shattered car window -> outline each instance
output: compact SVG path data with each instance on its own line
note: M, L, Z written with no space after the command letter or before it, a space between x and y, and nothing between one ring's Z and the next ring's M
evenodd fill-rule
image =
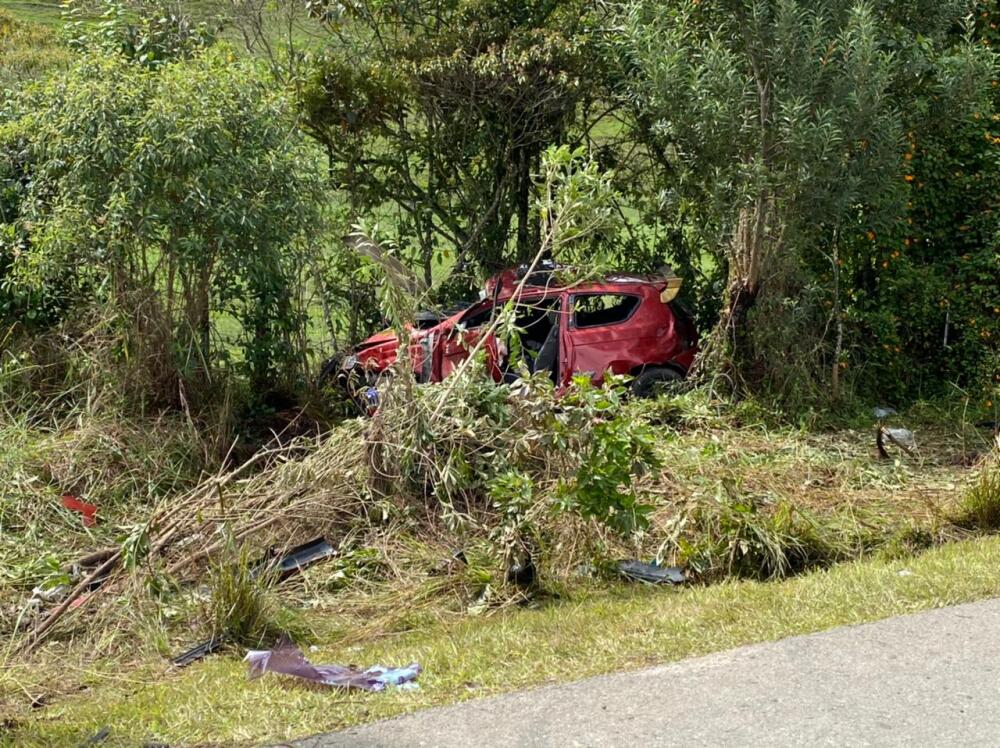
M573 304L574 316L574 323L576 327L581 328L613 324L622 322L629 318L638 305L640 300L635 296L623 294L591 294L575 296Z

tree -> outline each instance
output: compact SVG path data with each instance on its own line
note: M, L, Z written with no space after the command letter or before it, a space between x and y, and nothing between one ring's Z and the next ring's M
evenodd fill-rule
M532 256L540 240L531 208L532 174L539 170L541 152L551 144L562 142L593 104L600 59L591 48L592 8L586 0L422 0L410 4L348 3L339 15L317 2L311 5L324 19L331 38L300 95L308 130L326 147L333 184L343 189L356 217L368 212L383 216L396 228L398 245L416 247L414 259L428 284L432 281L433 263L447 253L461 265L491 270Z
M891 225L903 215L902 162L904 131L900 110L906 99L898 83L908 72L908 50L918 44L931 51L945 39L944 30L961 17L954 3L920 15L917 3L901 3L877 13L867 2L813 2L806 0L731 0L715 4L647 2L634 5L627 20L626 46L632 102L646 126L642 134L663 171L666 210L688 206L700 229L718 241L717 259L727 274L723 307L712 342L714 361L744 389L760 384L782 391L789 359L800 355L813 362L807 376L817 375L825 331L832 327L842 339L842 238ZM826 356L838 367L840 350ZM777 347L764 344L778 330ZM829 304L833 315L820 313Z
M173 360L160 396L176 398L176 377L197 370L210 378L213 364L227 356L225 341L212 339L218 321L229 315L239 321L238 346L254 387L272 386L297 363L296 343L301 320L295 280L309 231L316 227L319 179L312 154L284 98L266 86L249 65L234 62L230 51L220 46L153 69L120 56L88 55L65 73L19 97L0 130L3 178L17 196L0 224L0 256L7 259L6 293L44 289L59 295L62 309L108 303L136 334L134 340L162 339Z

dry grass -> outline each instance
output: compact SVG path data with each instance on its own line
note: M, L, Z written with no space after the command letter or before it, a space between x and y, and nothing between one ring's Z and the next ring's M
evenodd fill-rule
M514 607L524 598L504 587L500 555L485 523L451 526L427 498L384 491L373 496L365 431L386 424L348 421L322 439L306 439L259 453L249 464L218 471L191 486L191 464L150 457L175 454L168 445L192 442L185 423L160 421L154 429L85 418L72 427L9 419L3 427L14 448L0 458L0 470L18 486L13 503L3 503L4 539L0 545L15 572L0 583L0 605L6 606L7 666L16 677L6 688L8 718L23 719L33 700L54 703L88 683L156 671L165 657L207 636L213 624L205 612L206 593L197 583L231 540L264 555L324 535L338 548L338 556L281 586L284 621L292 617L306 637L324 644L367 646ZM599 589L580 575L581 564L601 572L615 558L677 555L667 541L685 513L712 505L726 486L762 506L765 518L777 507L792 507L851 547L829 552L822 564L882 549L892 557L953 536L946 521L966 490L979 479L980 466L959 458L973 448L989 448L989 436L956 423L915 416L906 423L918 433L917 455L883 463L875 456L873 424L823 432L772 426L697 399L677 405L635 405L629 416L657 420L662 471L642 477L640 489L655 507L650 530L638 538L622 538L596 522L569 516L554 517L544 528L544 545L538 561L546 592L540 600L550 609ZM112 580L57 620L30 655L23 647L37 643L29 629L12 635L13 617L21 615L29 589L82 551L105 545L124 551L128 564L118 567ZM105 514L95 530L86 530L56 502L59 488L74 475ZM73 662L67 674L51 664ZM33 549L46 548L42 564ZM461 547L465 563L451 557ZM50 607L31 623L44 621Z
M358 642L345 642L340 636L354 621L346 606L324 608L309 616L316 622L318 651L308 653L315 662L394 663L421 662L420 691L390 691L380 694L346 693L303 687L276 676L247 682L245 665L235 656L213 657L184 670L174 671L155 659L115 673L105 664L93 668L75 651L57 664L50 660L43 667L58 667L71 679L89 685L85 693L69 694L44 709L26 710L12 717L8 739L11 745L76 746L106 725L111 731L108 745L139 745L150 740L175 745L253 745L270 744L418 709L612 671L641 667L745 644L781 638L1000 594L1000 538L987 538L941 546L915 558L892 562L876 559L852 563L774 583L734 581L710 586L663 590L631 585L587 585L537 608L514 608L486 618L422 620L415 626ZM19 676L28 695L47 694L37 671L24 667L0 677L0 699L15 692L9 680Z

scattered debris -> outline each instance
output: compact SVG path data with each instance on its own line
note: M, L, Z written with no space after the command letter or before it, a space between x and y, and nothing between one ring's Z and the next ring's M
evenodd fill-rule
M348 688L357 688L368 691L382 691L389 685L412 688L418 687L415 681L421 671L420 665L415 663L401 668L389 668L375 666L362 671L352 667L336 665L314 665L308 662L297 646L289 638L283 637L272 650L250 650L244 659L250 664L248 674L251 679L261 677L266 671L300 678L320 684Z
M66 584L60 584L47 588L40 586L33 588L29 604L31 604L35 601L42 603L50 604L59 602L68 595L71 589L70 585Z
M449 557L439 560L432 569L431 573L437 575L447 575L455 572L458 567L466 567L470 565L463 549L458 549L452 553Z
M523 562L519 561L514 563L508 568L506 576L507 582L521 588L530 588L535 584L537 577L537 570L530 556L527 556Z
M295 547L286 553L276 564L266 561L259 564L253 572L255 576L268 569L276 570L279 580L283 580L309 566L320 561L334 556L337 551L323 538L321 537Z
M97 510L97 506L81 500L71 494L63 494L61 498L62 505L69 510L81 513L84 526L91 527L97 523L95 517Z
M107 548L90 553L78 559L63 567L64 571L71 572L75 569L91 569L102 564L111 558L115 553L117 549L113 548Z
M185 667L190 664L203 658L221 648L224 643L224 638L220 637L210 639L188 650L172 659L171 663L177 667Z
M880 456L884 459L891 457L886 449L887 442L898 447L907 454L911 454L915 448L916 444L913 432L907 429L899 427L886 427L879 425L876 432L876 443Z
M645 563L635 560L624 560L617 563L619 572L628 579L654 584L684 584L688 579L680 567L663 567L655 563Z
M102 743L110 736L111 731L109 727L103 727L96 733L81 744L80 748L84 748Z
M90 598L90 593L84 594L70 602L69 609L74 609L78 608L86 603Z
M978 449L974 449L953 455L949 461L951 465L966 467L974 467L978 462L986 457L988 453Z

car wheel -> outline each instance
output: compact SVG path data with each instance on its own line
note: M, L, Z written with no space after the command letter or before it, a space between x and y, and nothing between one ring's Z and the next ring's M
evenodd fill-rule
M639 398L655 398L663 394L677 392L680 383L683 379L683 375L675 369L664 367L651 367L645 369L634 378L631 387L633 395Z
M324 361L322 365L316 381L317 390L326 387L335 387L337 383L337 376L344 360L344 356L338 354Z

